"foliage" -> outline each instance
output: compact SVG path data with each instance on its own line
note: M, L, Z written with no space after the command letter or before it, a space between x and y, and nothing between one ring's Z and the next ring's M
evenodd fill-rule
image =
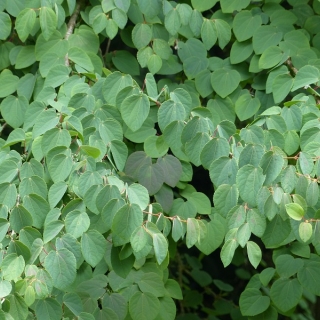
M145 0L9 0L0 2L0 96L1 100L0 201L1 278L0 283L1 319L63 319L175 320L177 310L174 299L178 300L178 319L188 319L228 317L234 319L276 319L282 315L294 318L300 313L312 320L310 308L320 294L320 202L319 191L320 163L319 83L320 79L320 2L304 0L236 0L193 0L189 1ZM217 253L224 266L246 267L235 271L237 278L242 281L239 300L232 295L234 289L224 277L218 278L206 269L204 256ZM200 187L194 182L198 174L205 175L212 183Z

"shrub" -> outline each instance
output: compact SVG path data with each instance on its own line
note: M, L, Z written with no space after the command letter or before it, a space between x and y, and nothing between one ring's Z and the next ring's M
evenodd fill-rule
M320 202L319 198L320 156L320 112L318 108L320 72L320 2L303 0L274 1L226 0L195 0L178 2L162 0L9 0L0 2L0 90L1 106L0 173L1 319L64 319L163 320L178 319L218 318L235 319L277 319L279 315L295 318L300 314L312 318L312 307L320 293ZM213 262L228 267L239 280L235 291L223 274L214 275L202 262L216 251ZM204 177L202 186L196 183L197 175Z

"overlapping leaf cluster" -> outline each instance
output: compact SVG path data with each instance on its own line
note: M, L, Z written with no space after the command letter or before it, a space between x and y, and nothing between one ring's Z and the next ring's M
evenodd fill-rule
M0 109L1 113L0 166L0 238L1 242L0 275L1 319L73 319L166 320L175 319L176 307L173 299L182 299L183 274L179 276L179 284L169 277L168 265L173 261L177 242L184 240L188 248L195 246L206 256L221 247L220 258L225 267L232 263L235 253L242 254L259 272L252 277L239 299L240 314L251 319L277 319L278 314L291 316L299 305L306 310L320 293L320 199L319 195L320 157L320 130L317 86L320 80L320 2L303 0L274 1L226 0L197 0L176 2L163 0L9 0L0 2ZM204 167L214 187L214 194L199 193L192 183L194 167ZM214 285L223 291L230 292L230 287L219 280L213 280L196 266L190 275L206 288ZM272 262L266 262L263 256L268 249L273 250ZM202 311L217 316L225 311L207 308Z

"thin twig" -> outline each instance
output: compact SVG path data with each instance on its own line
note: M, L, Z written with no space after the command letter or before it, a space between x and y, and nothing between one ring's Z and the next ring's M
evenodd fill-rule
M80 12L82 1L79 1L76 6L75 10L70 18L70 19L67 26L67 31L64 39L67 40L73 32L75 27L78 16L80 13ZM65 65L69 67L69 63L68 54L66 54L65 59Z
M106 50L104 56L105 57L109 52L110 47L111 43L111 39L109 37L107 44Z

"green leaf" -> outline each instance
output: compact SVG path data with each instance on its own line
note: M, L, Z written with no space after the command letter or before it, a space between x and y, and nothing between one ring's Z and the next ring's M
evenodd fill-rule
M243 10L236 14L233 23L233 31L238 41L241 42L250 39L253 35L255 31L259 28L262 22L261 16L259 15L252 15L251 11Z
M43 242L46 243L50 241L57 236L64 226L64 224L62 221L58 220L57 221L53 221L45 225L44 229L43 238Z
M153 195L159 191L165 179L163 167L158 163L154 163L154 164L151 163L147 165L142 167L141 168L138 174L138 179L139 183L145 187L147 189L150 196ZM158 160L161 159L160 157ZM176 171L173 172L176 173Z
M113 54L112 59L112 61L119 71L126 73L128 73L133 76L135 75L139 75L140 74L140 70L139 65L136 59L130 52L123 50L118 50Z
M223 98L227 97L230 94L237 88L240 82L241 78L239 73L235 70L232 70L223 68L214 71L211 76L211 83L213 88L217 93L219 95Z
M259 314L263 312L269 307L270 303L270 298L267 296L263 296L260 291L260 290L253 288L249 288L245 289L240 296L239 304L241 311L241 313L245 316L254 316Z
M63 154L56 154L49 163L48 168L48 170L52 179L54 183L56 183L60 181L64 181L69 175L71 172L73 164L72 158L70 156Z
M57 16L53 10L49 7L42 7L41 6L39 15L40 19L40 24L42 32L42 34L45 40L49 40L52 35L56 29L57 25Z
M133 131L138 130L146 119L148 115L150 108L150 103L147 96L144 94L135 94L128 97L121 103L120 110L122 116L124 121L129 128Z
M123 245L129 242L132 234L137 227L141 226L143 219L143 214L140 208L137 204L126 204L119 209L115 215L112 223L113 241L114 245L118 246Z
M247 92L239 97L236 102L235 105L235 111L238 117L241 121L243 121L250 118L251 117L256 114L260 107L260 101L259 99L255 97L254 98L249 94L251 93Z
M134 293L131 297L129 301L129 311L131 316L133 320L151 320L155 319L159 311L160 305L159 299L156 297L151 293L147 292L143 293L139 291Z
M6 182L12 182L18 173L19 169L18 168L17 163L11 160L6 160L1 163L0 172L0 181L1 183ZM3 183L2 187L4 188L5 185Z
M44 222L47 215L50 210L49 204L48 203L45 199L40 196L36 194L30 194L23 197L23 204L25 208L25 209L29 211L32 217L33 221L33 225L37 228L42 228Z
M4 98L13 93L16 91L19 82L19 78L9 72L7 72L3 71L0 75L0 97L3 98Z
M232 262L232 261L235 251L239 244L238 244L237 240L233 239L229 239L231 240L227 240L222 247L220 255L221 260L225 268L226 267Z
M298 258L296 259L292 257L293 256L286 254L284 254L277 257L275 262L277 273L283 278L289 278L296 274L303 266L303 260L302 260Z
M218 186L222 184L226 184L233 185L236 181L236 177L238 169L237 164L234 158L225 157L221 157L212 162L212 163L209 168L209 172L211 181L215 184L214 185Z
M111 144L110 149L113 158L115 162L115 164L119 171L123 171L127 159L128 153L128 149L125 143L119 140L112 140L110 144Z
M160 39L154 39L153 42L153 49L156 54L162 59L167 60L171 57L172 53L172 51L167 41Z
M201 164L200 156L203 149L206 144L210 141L210 137L207 133L199 132L196 135L185 144L185 152L188 157L193 164L197 166Z
M131 235L130 240L131 245L133 250L136 252L138 252L143 249L146 245L148 241L149 234L148 234L143 226L138 226Z
M168 252L168 242L167 240L162 233L155 233L152 235L153 241L153 245L156 258L157 261L159 265L165 260Z
M262 237L262 240L266 247L269 248L278 247L289 235L291 231L290 221L289 223L288 219L284 221L280 215L276 215L269 223L268 221L267 227Z
M319 187L316 181L311 181L307 188L306 195L306 200L308 205L312 207L313 206L315 206L318 201L319 197Z
M197 248L202 252L207 255L208 255L215 251L222 243L225 235L226 229L225 225L224 220L221 216L217 214L218 215L214 215L214 217L210 222L206 223L207 231L207 232L201 240L201 242L196 243Z
M23 271L25 266L25 262L22 255L19 256L15 253L11 253L6 255L1 264L2 274L4 280L12 281L11 280L17 281Z
M92 157L96 159L97 158L100 156L100 150L98 148L86 145L82 145L81 147L80 145L80 150L84 152L87 155Z
M175 242L176 242L181 238L183 238L185 231L183 227L182 223L179 217L178 216L173 220L172 229L172 237Z
M246 243L247 247L247 251L249 260L252 266L256 269L258 266L260 262L262 257L262 253L260 248L255 242L249 241Z
M126 278L131 270L135 260L135 257L130 253L132 252L126 253L125 252L125 257L121 256L121 248L119 247L112 247L111 252L111 261L112 267L115 273L119 276Z
M81 312L78 317L79 320L95 320L94 316L92 314L84 312Z
M249 41L241 42L235 41L232 46L230 54L230 60L232 64L236 64L244 61L250 57L253 51L252 42L248 40Z
M280 154L272 152L273 151L267 151L263 156L260 162L260 166L263 170L263 174L266 176L265 179L264 184L267 185L271 184L278 176L280 173L282 169L284 164L284 160L282 156Z
M309 222L301 222L299 226L299 235L301 239L303 242L307 242L312 236L313 231L312 226L313 225Z
M74 280L76 276L76 261L75 257L72 252L64 248L54 251L50 251L44 260L44 266L46 270L47 270L51 277L55 287L61 290L65 290Z
M112 10L112 17L113 19L120 29L123 29L127 23L127 17L126 13L122 10L118 8Z
M239 159L239 167L241 167L247 164L250 164L254 166L254 167L258 167L261 159L264 153L264 150L262 146L257 144L247 144L243 150L241 151Z
M110 18L106 20L106 32L109 38L112 39L118 34L118 26L116 22L112 19L111 20Z
M87 231L90 225L90 220L87 213L86 212L82 212L79 210L74 210L70 212L66 215L65 222L66 232L77 238L81 237L83 233Z
M148 70L149 68L150 73L154 74L158 73L158 70L159 72L162 66L162 62L163 64L161 57L155 54L152 54L148 59L147 64Z
M27 319L28 315L28 307L24 300L18 293L14 293L14 294L8 296L7 298L7 302L8 302L10 307L9 314L9 319ZM7 314L5 314L3 319L7 318Z
M235 11L241 11L241 9L245 8L249 5L250 1L248 0L220 0L221 8L223 13L232 13Z
M304 265L298 272L297 277L300 283L302 284L303 288L316 295L320 294L319 293L319 289L320 277L318 270L320 269L318 269L320 265L319 261L316 261L304 260Z
M284 54L282 50L277 46L272 46L268 48L262 53L262 54L259 60L259 68L264 69L268 69L273 67L280 63L282 59Z
M147 73L145 78L146 86L147 91L148 95L149 96L155 99L156 99L158 95L158 91L157 84L154 77L151 73Z
M7 219L0 218L0 240L2 241L6 235L9 227L10 225L8 221L7 220Z
M213 198L214 206L222 216L226 216L232 207L236 206L237 202L238 202L239 192L236 185L234 184L235 185L221 184L215 191Z
M215 19L214 21L218 39L219 47L223 50L229 42L231 39L231 28L229 24L225 21L222 19Z
M255 30L252 41L253 45L253 48L256 54L261 54L266 51L269 47L278 45L282 38L282 32L278 31L276 27L274 26L268 25L264 25L259 27Z
M135 25L132 31L132 40L134 44L137 49L140 49L148 45L151 40L152 36L152 32L150 26L146 24L140 23L139 23Z
M320 79L320 73L319 69L313 66L307 65L305 66L304 66L298 71L294 80L293 86L291 91L294 91L300 88L308 86L311 84L318 82Z
M38 300L35 306L35 313L37 317L37 318L47 320L56 320L61 319L61 318L63 314L62 307L57 300L56 300L52 298L47 298L42 300Z
M50 69L45 80L44 85L44 86L56 88L57 87L64 83L69 77L70 70L69 69L69 68L63 65L58 65L53 68Z
M29 286L28 286L25 292L25 301L28 306L32 305L34 303L35 299L35 291L33 287Z
M294 129L289 131L287 131L284 135L285 139L285 143L284 150L288 155L292 155L293 154L298 150L300 142L299 136Z
M270 292L270 296L273 302L276 306L278 308L283 312L287 312L288 311L297 305L301 298L302 294L302 289L301 285L297 279L284 279L280 278L272 284Z
M262 237L265 231L266 227L266 220L264 216L256 209L249 209L247 213L247 222L249 223L250 229L252 233L259 237Z
M12 287L11 282L10 282L6 280L1 280L0 283L0 293L2 297L5 297L9 295L12 289Z
M15 129L10 133L4 146L2 147L10 146L15 144L19 142L21 142L25 140L25 133L22 129L18 128L16 129Z
M263 175L263 170L259 167L255 167L251 165L246 165L239 169L236 178L237 186L239 190L240 197L251 206L256 206L257 202L257 197L256 193L262 186L265 180L265 175Z
M201 12L211 9L218 1L219 0L208 0L204 2L205 1L197 0L192 0L191 2L194 9L195 9Z
M102 303L103 308L110 308L115 311L119 318L120 319L124 319L127 314L128 310L128 306L127 301L123 296L118 293L111 293L110 295L106 294L105 294L103 298Z
M23 124L24 120L25 113L28 106L28 102L26 98L22 96L20 97L16 97L9 95L1 102L1 113L3 118L11 127L16 128L20 127ZM9 80L10 82L10 77Z
M57 113L53 110L51 109L47 109L49 110L44 110L39 114L35 120L35 123L33 128L32 137L35 138L43 134L47 131L53 128L58 124L59 120Z
M251 234L251 232L250 227L248 223L243 223L238 229L237 231L236 238L241 247L245 247L245 246L250 238Z
M147 155L153 158L158 158L164 156L168 151L169 147L164 139L163 135L161 136L150 136L145 140L144 145L144 149Z
M201 37L204 44L207 50L210 50L212 47L216 42L218 38L216 26L213 20L205 19L204 18L201 29Z
M131 204L136 204L141 208L139 209L144 210L147 206L149 203L149 197L147 189L139 184L133 183L135 184L132 184L128 187L127 192L128 198Z
M68 52L68 58L81 67L85 69L90 72L94 70L94 68L90 58L86 52L80 48L76 47L71 47Z
M165 296L160 298L159 297L160 305L160 310L158 315L156 319L159 319L164 320L164 319L168 320L172 320L176 319L176 306L174 300L167 296Z
M57 146L62 146L69 147L71 143L71 139L70 135L68 131L64 129L52 128L44 133L41 143L44 154L46 154L52 149Z
M197 220L193 218L188 218L187 221L187 225L186 244L188 248L190 248L200 240L200 229L199 224Z
M274 99L276 103L278 103L284 100L290 92L294 82L294 79L288 74L279 74L274 80L272 86L272 90Z
M177 120L181 120L182 122L185 118L186 116L186 111L182 103L178 102L174 102L173 100L168 100L161 104L161 105L158 111L158 119L159 125L162 131L171 123Z
M305 213L303 208L297 203L287 203L289 204L285 204L286 211L289 216L293 219L299 221L302 219Z
M202 71L196 75L195 80L196 89L202 97L206 97L210 95L213 91L213 89L211 85L211 72L208 70L204 70Z
M169 11L165 16L164 24L166 28L171 35L175 35L177 33L181 26L181 21L179 13L176 9L173 9Z
M207 214L207 215L211 214L211 204L209 198L204 194L200 192L192 192L190 196L186 196L187 199L197 208L197 212L201 214Z
M11 21L10 17L7 13L1 12L0 13L0 40L6 40L6 38L10 35L11 31Z
M209 141L204 147L201 152L200 157L201 162L204 167L204 168L208 169L213 161L221 157L226 157L229 155L230 147L228 142L225 138L217 137L219 138L214 138Z
M81 241L81 249L84 259L93 267L94 267L102 260L107 248L107 243L105 238L96 230L90 230L82 234Z

